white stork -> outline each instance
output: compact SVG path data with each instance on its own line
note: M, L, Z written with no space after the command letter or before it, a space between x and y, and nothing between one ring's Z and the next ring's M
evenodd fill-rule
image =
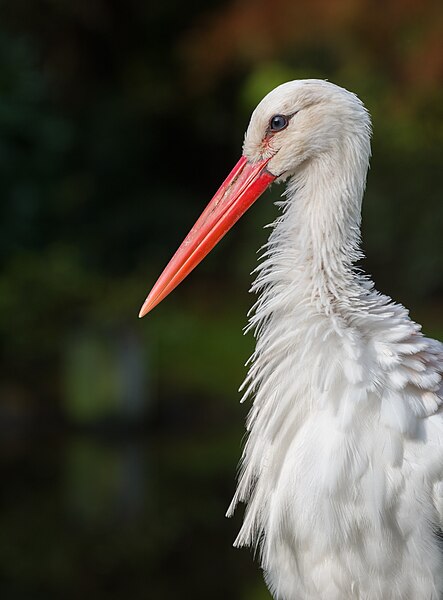
M370 118L361 101L353 94L327 81L304 80L285 83L268 94L254 111L244 141L243 156L222 185L156 283L139 314L143 316L173 290L272 182L288 180L287 188L252 289L259 294L250 323L258 341L244 386L244 397L254 399L247 423L249 435L243 452L238 487L227 515L231 515L239 501L247 503L244 522L234 545L259 547L262 567L271 593L279 600L439 600L443 595L443 559L438 537L443 518L443 344L423 336L405 308L375 290L371 281L353 266L362 255L359 249L361 206L370 154Z

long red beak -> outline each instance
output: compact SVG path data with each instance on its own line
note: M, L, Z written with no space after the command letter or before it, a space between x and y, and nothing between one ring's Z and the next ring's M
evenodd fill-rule
M160 276L144 303L139 314L140 318L144 316L165 298L203 259L252 204L277 177L265 169L270 158L251 164L243 155L207 206Z

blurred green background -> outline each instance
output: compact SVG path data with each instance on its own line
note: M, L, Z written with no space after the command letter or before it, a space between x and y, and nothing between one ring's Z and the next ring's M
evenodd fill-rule
M254 339L241 334L252 299L247 293L258 247L267 239L263 226L275 218L279 187L264 195L243 220L182 286L142 322L136 316L150 286L241 152L242 137L252 109L265 93L284 80L307 77L327 78L358 93L372 113L374 125L373 157L364 207L364 265L381 290L409 306L427 334L442 338L443 258L443 6L439 0L234 0L138 2L134 0L16 0L0 3L0 141L1 223L0 324L1 346L0 407L0 594L1 600L163 598L258 600L270 598L249 552L231 548L242 514L229 521L223 517L232 495L247 406L240 406L237 392Z

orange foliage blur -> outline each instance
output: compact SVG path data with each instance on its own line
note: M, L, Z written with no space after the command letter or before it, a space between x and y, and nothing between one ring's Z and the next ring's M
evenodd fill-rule
M443 84L443 3L438 0L235 0L227 5L221 6L209 16L205 15L184 38L182 48L192 84L202 87L209 86L227 70L236 66L247 68L260 61L284 59L296 64L303 62L305 53L319 49L330 56L333 63L339 68L346 61L351 61L357 70L360 64L362 69L378 72L403 91L419 86L429 91Z

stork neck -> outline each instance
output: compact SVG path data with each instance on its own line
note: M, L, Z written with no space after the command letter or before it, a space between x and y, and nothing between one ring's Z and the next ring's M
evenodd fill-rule
M355 292L356 282L352 266L362 255L359 248L360 236L361 202L364 189L368 161L356 160L357 153L350 148L347 152L341 149L305 164L289 183L286 193L287 198L283 204L283 215L278 221L269 241L274 250L274 257L280 261L287 255L286 265L291 271L286 275L293 281L300 284L323 305L328 305L332 301Z

